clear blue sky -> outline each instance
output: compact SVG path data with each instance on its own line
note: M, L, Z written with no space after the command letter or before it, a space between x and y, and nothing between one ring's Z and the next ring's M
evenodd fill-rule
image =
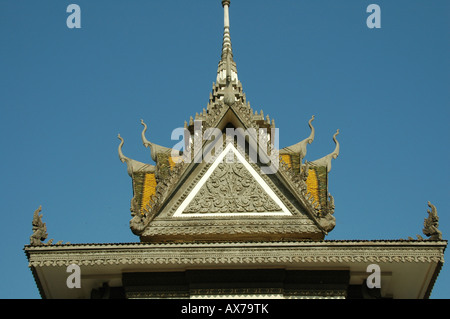
M220 57L223 27L223 11L219 0L112 1L60 0L0 0L0 136L1 154L0 205L2 212L0 251L0 298L38 298L39 294L22 248L29 242L33 212L41 204L50 239L74 243L106 243L139 241L129 230L131 181L117 155L118 133L125 139L124 154L139 161L151 163L149 151L142 146L140 118L148 124L147 138L159 144L173 146L170 133L206 106ZM317 159L333 151L332 134L340 128L341 155L332 164L329 188L335 199L337 226L326 239L398 239L421 234L429 200L437 206L443 238L448 240L450 232L449 167L450 107L450 2L446 0L408 1L357 0L279 1L233 0L231 6L231 37L240 80L252 108L270 115L280 129L280 147L289 146L309 136L308 120L315 114L316 139L308 148L307 160ZM444 264L431 298L450 297L450 267ZM66 8L71 2L81 6L81 29L68 29ZM371 2L381 6L381 29L368 29L366 8Z

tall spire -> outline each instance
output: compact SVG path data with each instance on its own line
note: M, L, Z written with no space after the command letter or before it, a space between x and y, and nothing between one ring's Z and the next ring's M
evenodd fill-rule
M226 0L221 2L224 9L224 33L223 37L222 54L222 61L225 61L228 54L232 54L232 50L230 32L229 8L230 3L230 0Z
M213 105L219 101L221 101L230 106L236 103L243 103L249 106L242 89L242 85L238 79L236 63L234 62L230 35L230 25L229 12L230 0L221 0L224 11L224 28L222 48L221 59L218 65L216 82L214 83L207 107L208 112Z
M221 60L219 63L217 75L217 83L220 84L231 83L237 86L238 82L237 71L236 64L233 59L232 47L231 43L230 30L230 25L229 12L230 0L222 0L222 5L224 9L224 30L222 48Z

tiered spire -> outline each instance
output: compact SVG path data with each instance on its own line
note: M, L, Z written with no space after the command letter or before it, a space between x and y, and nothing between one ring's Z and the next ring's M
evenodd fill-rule
M236 64L233 59L232 47L230 33L230 25L229 12L230 0L222 0L222 5L224 9L224 30L222 48L221 59L219 62L218 66L216 82L213 86L212 96L210 96L210 102L215 102L218 100L223 100L225 104L230 105L240 100L244 102L244 98L242 90L242 86L238 79L237 69Z
M233 59L232 47L230 33L230 25L229 12L230 0L223 0L222 5L224 9L224 30L222 48L221 61L219 62L217 78L217 83L230 82L234 82L236 85L238 81L236 64Z

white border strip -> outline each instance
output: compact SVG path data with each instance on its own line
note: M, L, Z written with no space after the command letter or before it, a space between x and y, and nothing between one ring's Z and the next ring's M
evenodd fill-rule
M237 150L231 142L218 157L205 174L200 180L188 196L178 208L172 217L211 217L234 216L292 216L292 214L286 207L273 191L261 177ZM216 168L223 160L230 150L232 150L238 159L245 167L260 185L282 210L281 212L266 212L244 213L239 212L233 213L197 213L193 214L183 213L184 210L194 198L212 174Z

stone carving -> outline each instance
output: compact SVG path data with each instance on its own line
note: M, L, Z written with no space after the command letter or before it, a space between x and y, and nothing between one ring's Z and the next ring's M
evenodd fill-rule
M332 214L334 213L335 207L334 201L334 197L329 193L328 197L329 197L327 204L328 206L327 208L329 213Z
M336 224L336 220L334 216L333 217L335 207L334 203L334 199L332 195L330 194L327 196L329 197L327 201L327 206L325 210L321 210L320 215L322 216L319 218L319 222L323 229L327 232L329 232L334 229L334 228Z
M123 164L125 162L127 165L127 171L130 177L131 176L132 176L134 172L139 172L137 171L143 172L154 173L155 171L155 166L148 164L142 163L134 160L127 157L123 154L122 149L124 142L123 138L118 133L118 139L122 141L121 142L118 148L119 158Z
M314 161L309 163L315 166L323 166L327 167L327 172L331 172L331 163L332 159L336 159L339 155L340 147L339 143L336 138L336 136L340 134L339 128L336 133L333 136L333 141L334 141L336 145L335 150L331 153L320 159Z
M34 212L33 217L32 226L33 233L30 237L30 245L34 246L47 245L52 245L54 239L50 239L47 243L42 242L46 240L48 236L47 231L46 225L42 220L43 214L39 215L39 214L42 210L42 206L38 206L40 207ZM59 241L55 244L57 245L61 245L63 241ZM65 243L68 244L70 243Z
M149 147L151 151L151 157L154 162L157 162L157 154L162 153L171 154L172 149L165 147L152 143L146 139L145 133L147 129L147 126L141 118L141 123L144 127L144 128L141 134L143 143L146 148Z
M147 217L147 215L146 217L147 211L145 210L141 213L140 209L139 204L136 199L136 196L133 196L130 209L132 218L129 223L130 227L130 228L135 235L140 235L145 228L146 224L145 221Z
M139 207L137 202L132 200L132 218L130 221L130 227L132 231L135 235L141 235L149 223L154 219L167 198L176 186L180 179L181 174L184 172L187 166L184 162L179 162L181 163L176 164L170 175L166 178L159 181L156 187L155 192L150 201L147 205L143 212L139 213L140 211Z
M251 175L242 163L220 163L210 177L205 183L194 198L186 208L183 213L228 213L251 212L270 212L281 211L281 209L267 194Z
M310 166L308 161L305 161L305 163L301 168L300 174L300 178L305 182L306 182L309 175L309 166Z
M312 143L314 140L315 134L315 130L313 126L312 125L312 121L315 119L314 114L311 119L310 119L308 123L311 130L310 136L302 141L294 145L287 147L286 147L281 150L280 151L280 155L285 154L299 154L300 163L299 163L301 168L302 161L305 157L307 153L307 145Z
M127 171L130 177L132 177L133 187L133 192L135 189L135 181L133 178L133 174L137 172L146 173L153 173L156 171L156 167L153 165L142 163L134 160L127 157L123 154L122 149L124 142L123 138L122 138L119 133L118 137L121 142L118 147L119 159L127 164ZM145 210L142 214L136 196L137 195L134 191L134 195L131 201L130 209L132 218L130 221L130 227L133 233L137 235L144 230L145 224L144 222L147 218Z
M197 184L204 176L211 166L211 164L207 164L199 171L197 173L194 178L184 189L184 190L174 205L171 205L170 211L168 213L168 217L172 217L174 215L178 208L192 191ZM290 212L295 216L302 215L298 209L291 201L287 200L284 193L279 189L267 175L261 174L260 176L268 186L283 203ZM233 145L238 149L241 154L246 158L246 160L255 171L257 171L261 168L255 163L251 163L249 155L244 153L244 150L241 149L238 144ZM251 217L249 217L241 216L240 220L246 219ZM228 142L225 141L223 148L226 148ZM266 218L265 221L265 226L269 222ZM215 220L214 223L218 223L218 220ZM177 221L177 225L180 223ZM196 228L199 230L201 228ZM252 219L255 217L250 218Z
M278 236L281 234L291 237L299 235L301 233L307 233L315 237L319 237L323 232L315 225L302 225L294 221L290 225L289 222L275 223L276 221L272 217L269 221L265 220L258 223L250 223L240 220L242 225L233 225L230 223L220 221L220 222L201 225L201 223L195 224L170 225L168 226L157 224L152 227L144 233L144 235L159 236L175 236L178 238L189 236L209 235L222 236L240 235L263 236L273 235Z
M231 82L231 65L230 54L231 53L227 52L226 61L227 61L226 74L226 80L227 84L225 88L224 101L226 105L230 106L235 103L235 96L233 90L234 92Z
M48 235L47 233L46 224L42 222L42 220L43 214L39 215L40 211L41 213L42 208L40 205L39 208L35 211L33 217L32 226L33 233L30 238L30 244L33 245L44 245L43 241L47 240Z
M428 239L430 240L442 240L442 235L441 231L438 230L439 222L438 224L439 218L437 212L436 207L428 201L428 205L431 209L432 210L427 210L428 214L428 217L424 220L424 224L423 233L430 238Z
M318 202L314 202L314 197L307 191L307 187L305 181L306 180L310 165L312 166L311 162L305 162L302 168L302 172L299 174L295 174L294 171L289 168L288 165L281 161L280 172L285 178L289 179L290 183L295 187L293 191L294 193L298 194L299 201L303 203L310 213L312 218L317 221L323 231L327 233L334 229L336 222L334 215L333 217L335 207L334 202L334 198L329 193L326 207L322 207Z
M289 168L287 164L281 161L279 168L279 174L289 181L289 182L293 187L293 191L297 196L300 202L304 204L305 206L314 217L321 211L319 206L314 207L313 202L314 198L307 192L307 186L305 181L307 176L306 170L304 174L296 174L293 170Z
M185 129L191 133L191 138L186 140L186 156L190 156L192 160L196 159L195 149L191 152L197 134L204 136L206 129L222 127L228 116L236 117L236 122L245 129L255 129L257 135L255 141L267 145L257 145L265 149L268 156L276 158L285 152L296 157L291 161L300 164L290 168L281 161L277 175L290 193L287 197L292 198L296 208L300 207L302 212L306 211L317 227L325 233L334 228L335 220L333 216L334 208L331 196L327 203L317 201L308 191L306 182L310 168L314 166L326 167L328 173L331 168L331 161L339 155L339 144L336 138L340 130L332 137L336 145L334 152L314 162L304 161L308 145L314 141L315 130L312 124L314 116L308 122L311 132L309 137L298 143L279 151L274 144L275 139L274 133L275 121L261 111L259 113L251 108L238 78L236 65L232 52L228 12L229 1L224 0L224 29L221 58L217 71L217 80L213 84L208 103L201 113L197 113L184 124ZM273 212L282 210L253 179L248 183L233 171L239 169L239 165L234 167L222 166L196 195L183 213L196 213ZM145 134L148 126L141 120L143 126L142 135L143 145L151 149L151 158L156 162L154 166L134 161L124 156L121 150L123 141L119 147L119 159L127 163L129 175L135 172L154 172L157 183L154 194L144 210L133 197L131 204L132 217L130 226L134 234L140 235L150 229L149 225L158 216L182 182L181 177L191 171L192 165L178 163L175 167L169 169L165 160L170 156L172 149L157 145L147 140ZM180 207L178 202L168 209L173 216L173 207ZM267 134L267 139L260 138L262 134ZM274 192L279 191L277 187L271 187ZM287 196L277 194L279 199ZM221 169L224 175L219 177ZM290 212L296 210L289 207ZM186 196L178 200L183 201ZM282 204L287 205L284 199ZM321 196L325 197L327 191ZM198 152L204 151L199 148Z
M429 241L403 241L379 241L362 249L354 249L358 243L371 241L319 242L306 241L308 242L274 243L262 242L249 246L245 243L214 243L202 244L198 243L166 244L146 244L138 243L122 245L110 244L96 244L74 247L69 255L64 249L54 251L50 254L41 253L39 246L26 247L29 257L29 265L35 267L52 266L57 267L66 266L75 263L81 266L142 265L148 264L157 265L201 265L210 266L235 264L248 265L255 265L279 263L283 265L295 265L307 263L328 263L332 264L352 262L371 263L417 263L444 262L444 253L445 247L437 247L430 250ZM388 247L393 244L401 246L394 249Z

